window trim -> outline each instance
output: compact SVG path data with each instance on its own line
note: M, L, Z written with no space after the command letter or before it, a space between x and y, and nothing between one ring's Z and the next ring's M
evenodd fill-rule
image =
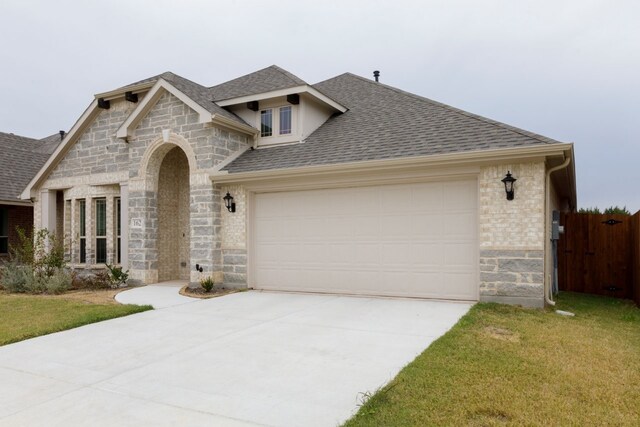
M122 250L121 245L121 228L122 230L121 211L122 208L121 203L121 198L119 197L114 198L115 208L115 233L116 253L116 263L121 265L121 254Z
M278 129L278 135L291 135L293 131L293 109L291 105L287 105L278 107L278 114L279 118ZM283 115L283 111L288 111L288 126L288 131L283 133L282 121Z
M299 133L300 119L299 115L301 111L300 105L295 105L288 103L283 99L279 99L266 102L260 106L261 108L255 112L255 121L258 131L259 129L258 145L267 146L288 143L298 142L300 137ZM271 115L271 133L269 134L264 132L263 117L266 113ZM280 133L284 130L280 126L285 123L282 119L289 119L289 126L288 133Z
M108 223L107 212L107 198L94 198L94 205L95 211L94 215L95 221L94 225L95 251L95 263L98 264L106 263L108 259L107 248ZM98 206L99 204L104 206L100 208L104 210L104 215L99 218L99 210ZM104 224L101 224L101 219L104 219ZM104 231L104 234L99 234L100 231Z
M260 111L260 134L261 138L266 138L274 136L274 117L272 108L267 108ZM269 118L269 122L268 131L266 130L267 126L264 120L265 116Z
M79 264L86 264L86 200L81 198L78 202L79 220L78 219L79 245Z

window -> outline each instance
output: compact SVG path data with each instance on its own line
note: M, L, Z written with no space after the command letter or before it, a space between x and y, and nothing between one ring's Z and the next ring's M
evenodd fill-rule
M292 128L291 123L292 125L292 111L291 106L286 106L279 109L280 114L279 133L281 135L286 135L291 134Z
M116 210L116 216L115 220L116 224L116 261L119 265L121 262L121 199L116 197L115 201L116 207L115 212Z
M5 208L0 208L0 254L8 254L8 210Z
M79 209L79 241L80 245L79 262L82 263L86 263L86 200L80 200L78 205Z
M95 199L95 212L96 252L96 263L106 263L107 259L107 247L106 230L107 226L106 199Z
M267 137L272 136L273 123L272 110L269 109L261 111L261 137Z

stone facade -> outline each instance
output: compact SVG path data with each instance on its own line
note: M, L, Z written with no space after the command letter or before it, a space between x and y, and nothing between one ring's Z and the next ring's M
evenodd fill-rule
M96 247L95 199L107 199L107 263L117 262L117 199L127 200L124 210L126 236L121 237L129 242L122 249L133 280L144 283L173 279L186 279L195 284L202 276L211 276L246 285L246 252L244 248L232 245L224 251L245 251L230 258L228 252L223 253L221 192L208 178L219 164L238 152L247 148L248 136L206 123L199 123L199 115L174 95L165 92L140 121L127 141L115 138L115 133L137 105L123 100L112 100L110 108L99 112L40 187L34 205L34 219L37 227L56 228L57 234L64 234L68 247L67 254L72 267L90 270L101 266L96 263ZM80 263L79 200L86 202L86 263ZM194 269L197 263L204 271L200 274ZM231 268L232 274L227 277L222 272ZM242 255L245 259L241 264L237 261ZM163 132L170 131L168 141ZM225 260L234 264L225 267ZM51 208L57 213L50 215Z
M479 179L480 269L480 300L485 301L507 302L540 307L544 304L544 283L545 165L543 161L530 163L496 165L481 168ZM502 179L509 170L516 179L514 200L507 200Z
M246 203L246 192L242 186L234 185L236 186L222 186L220 190L220 195L225 195L227 192L234 197L234 201L236 205L236 212L230 213L224 205L221 206L222 230L221 237L223 264L224 282L229 284L240 285L247 283L247 258L246 235L247 214Z

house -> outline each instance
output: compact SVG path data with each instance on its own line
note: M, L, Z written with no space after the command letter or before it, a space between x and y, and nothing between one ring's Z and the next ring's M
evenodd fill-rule
M0 132L0 265L8 259L10 247L19 243L17 228L22 228L26 233L30 234L33 227L33 208L31 200L20 200L20 194L24 188L40 169L61 141L61 134L57 134L41 139L36 139Z
M169 72L96 96L63 141L22 193L23 200L35 200L35 226L48 228L65 237L74 268L100 268L105 262L123 264L134 280L144 283L181 279L194 283L206 275L228 285L261 289L506 302L541 307L552 271L549 238L551 210L574 210L576 198L573 146L488 119L349 73L311 85L279 67L272 66L212 87L202 86ZM511 198L507 196L504 179L510 173L516 180Z

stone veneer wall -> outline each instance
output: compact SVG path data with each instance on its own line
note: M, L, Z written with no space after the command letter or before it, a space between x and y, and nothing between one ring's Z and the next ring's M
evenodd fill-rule
M226 285L231 286L247 286L247 259L246 226L247 221L246 198L246 192L242 186L234 185L228 185L220 187L220 193L223 197L228 191L233 197L236 204L236 212L232 213L227 210L223 203L221 206L221 212L222 226L221 243L223 262L223 280Z
M129 102L112 100L110 110L101 110L43 184L36 191L38 195L34 203L34 220L37 227L42 225L42 203L38 199L42 190L65 189L65 200L71 201L70 221L64 221L65 230L70 227L72 232L72 261L77 257L77 199L87 198L87 227L93 227L92 198L101 197L101 186L108 185L120 189L119 184L127 184L129 205L121 207L127 210L129 217L128 226L135 220L143 220L143 228L129 228L129 247L122 250L128 252L130 276L135 281L150 283L158 280L159 255L158 250L158 237L159 217L157 196L159 168L165 154L180 144L189 161L189 191L184 202L190 211L190 220L188 230L190 234L189 253L190 262L186 267L190 281L195 282L201 277L195 270L196 262L204 268L204 275L222 275L224 260L222 249L221 220L222 195L210 180L209 175L216 166L247 146L247 136L217 127L210 123L198 123L199 115L173 95L165 93L140 122L127 142L115 138L115 132L137 105ZM150 168L141 172L141 163L160 142L162 146L150 162ZM169 130L172 136L170 143L162 143L162 130ZM87 239L87 257L94 257L92 239ZM109 258L115 253L114 239L109 238ZM113 218L112 205L108 202L109 218ZM108 229L113 232L114 224L108 224ZM114 197L109 189L109 198Z
M165 93L140 122L129 141L130 162L129 166L130 186L129 198L130 204L129 215L131 220L138 218L143 220L145 227L140 230L130 230L129 256L133 277L146 283L157 280L158 253L157 248L158 209L156 199L157 185L146 185L144 181L152 178L148 176L139 176L141 163L150 146L157 142L163 130L169 130L188 144L186 157L193 156L194 164L190 164L190 190L189 194L190 216L190 265L187 266L191 282L195 283L203 276L220 276L224 262L222 252L220 211L222 201L220 191L213 186L209 178L209 171L231 155L246 147L247 140L245 136L206 124L198 123L199 115L173 95ZM161 162L162 154L156 159L151 159L151 167L160 167L153 162ZM202 275L195 271L195 264L199 264L203 269Z
M509 164L482 167L479 178L480 204L479 220L480 224L480 300L485 301L493 301L539 307L544 306L544 241L545 167L544 161L531 163ZM515 186L515 199L508 202L501 180L509 169L517 180Z

